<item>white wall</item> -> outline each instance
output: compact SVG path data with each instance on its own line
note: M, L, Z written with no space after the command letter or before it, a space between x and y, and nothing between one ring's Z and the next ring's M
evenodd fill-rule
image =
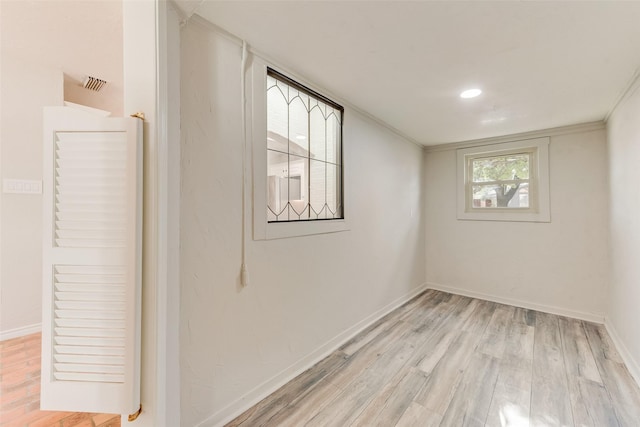
M552 136L549 150L551 223L475 221L456 220L456 150L452 149L425 152L426 188L426 271L428 284L434 287L578 317L602 321L604 316L609 266L607 218L608 191L605 130L602 126L599 130Z
M181 343L182 423L188 427L206 419L206 426L222 421L321 356L368 321L417 290L424 282L424 237L422 184L423 174L422 150L346 106L344 131L349 231L337 233L266 241L251 241L248 246L248 264L252 283L245 290L239 287L241 256L241 207L242 153L240 113L240 48L236 43L191 20L182 32L182 124L181 277Z
M105 102L93 106L109 108L119 115L122 111L122 7L120 2L108 1L87 2L81 1L32 2L24 1L9 2L0 1L1 50L0 81L2 106L0 121L1 178L42 179L42 107L48 105L61 105L63 100L63 72L72 76L95 75L109 81L100 98ZM0 339L37 330L41 321L41 247L42 195L1 194L0 325Z
M638 317L640 298L640 196L636 185L640 182L640 86L636 83L635 88L623 103L618 106L608 121L609 169L609 176L611 191L608 201L610 205L611 265L612 269L609 304L607 312L607 325L609 330L616 339L618 348L625 357L628 367L640 383L640 324Z

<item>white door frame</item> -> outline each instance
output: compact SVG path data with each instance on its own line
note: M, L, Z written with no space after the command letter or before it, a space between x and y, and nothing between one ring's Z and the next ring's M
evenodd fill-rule
M124 114L145 113L144 142L144 198L142 328L142 349L141 392L142 412L134 423L127 423L123 418L123 425L150 426L159 427L179 425L180 407L179 356L179 284L178 280L179 258L176 254L179 242L179 213L175 207L179 205L179 186L174 181L179 178L179 110L169 109L168 97L170 88L173 94L179 85L179 58L169 59L169 55L179 55L179 51L169 50L179 36L177 24L168 26L168 20L176 21L177 15L170 11L171 6L165 0L147 0L141 1L123 0Z

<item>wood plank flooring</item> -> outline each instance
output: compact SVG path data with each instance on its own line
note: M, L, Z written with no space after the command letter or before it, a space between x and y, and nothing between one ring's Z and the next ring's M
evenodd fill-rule
M45 411L40 411L40 374L41 334L37 333L26 336L0 342L0 427L121 427L120 415L106 414L61 412Z
M533 427L551 426L640 427L640 390L625 367L603 326L535 311L429 290L410 301L361 333L332 354L232 421L226 426L389 426L496 426Z

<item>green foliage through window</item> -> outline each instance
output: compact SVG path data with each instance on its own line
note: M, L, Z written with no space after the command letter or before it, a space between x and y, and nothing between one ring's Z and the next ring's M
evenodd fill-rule
M470 160L470 166L472 178L472 183L477 184L472 186L473 208L529 208L529 181L530 175L531 153L511 153L503 155L496 155L489 157L477 157Z
M484 158L477 158L472 160L473 175L473 182L488 182L503 181L523 179L529 179L530 153L524 153L522 154L512 154L501 156L495 156Z

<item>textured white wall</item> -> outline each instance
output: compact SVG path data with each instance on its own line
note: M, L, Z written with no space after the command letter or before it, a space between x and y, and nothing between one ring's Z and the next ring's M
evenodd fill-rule
M426 265L427 283L516 303L520 302L580 317L603 319L609 267L608 258L607 202L608 197L605 129L594 131L552 136L550 144L550 189L551 223L476 221L461 221L456 219L456 150L425 153L426 193Z
M607 314L609 326L613 326L627 358L627 363L638 381L640 381L640 324L638 317L640 298L640 198L637 186L640 180L640 90L637 84L636 89L614 112L608 122L609 166L610 196L608 200L611 210L610 219L612 274L609 303Z
M181 342L182 424L193 425L206 419L221 419L228 405L239 405L238 400L285 369L298 363L323 345L384 307L416 290L424 281L424 240L422 183L423 175L422 150L346 107L344 134L348 188L347 200L350 231L269 241L251 241L248 246L248 263L252 283L245 289L239 289L241 242L241 200L240 47L225 38L191 21L182 31L182 120L181 281Z

